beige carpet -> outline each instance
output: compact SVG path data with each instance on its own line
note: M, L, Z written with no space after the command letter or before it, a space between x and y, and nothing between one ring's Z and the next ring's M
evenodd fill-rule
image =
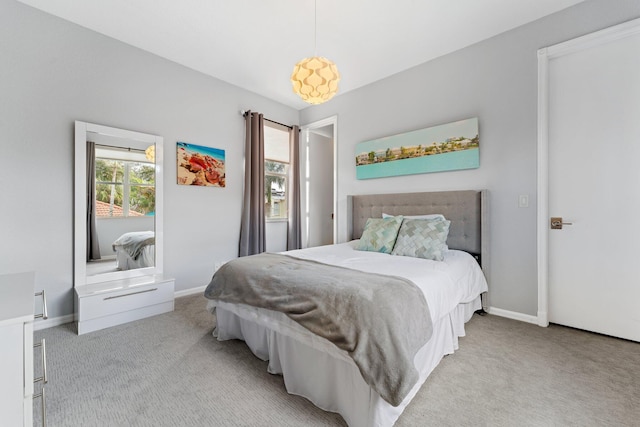
M206 299L197 295L177 299L175 312L80 336L75 335L75 325L68 324L36 332L36 339L47 338L49 384L47 388L49 426L345 426L340 416L319 410L303 398L287 394L281 377L266 373L267 364L254 357L243 343L238 341L218 342L211 336L214 319L205 309ZM475 317L467 324L467 337L460 339L460 349L453 355L445 357L398 421L396 426L640 426L640 344L557 326L545 328L493 316Z

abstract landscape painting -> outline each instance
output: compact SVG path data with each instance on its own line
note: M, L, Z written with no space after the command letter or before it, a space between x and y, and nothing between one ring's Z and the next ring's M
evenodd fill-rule
M356 179L363 179L467 169L479 168L479 145L478 122L477 117L459 121L360 143L356 145Z
M177 184L182 185L209 186L225 187L225 151L220 149L213 148L191 144L183 142L177 142Z

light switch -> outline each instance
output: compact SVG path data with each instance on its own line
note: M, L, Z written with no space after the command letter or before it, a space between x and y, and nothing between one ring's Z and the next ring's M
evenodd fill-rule
M529 206L529 199L528 195L519 195L518 203L518 207L521 208L528 208Z

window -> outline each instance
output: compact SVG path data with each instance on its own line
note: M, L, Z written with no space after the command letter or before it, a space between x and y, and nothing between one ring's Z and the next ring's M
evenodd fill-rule
M101 218L148 216L153 216L155 212L155 163L133 159L125 159L120 156L117 150L111 150L100 146L100 150L96 149L96 217Z
M264 135L265 169L265 218L268 220L278 220L287 218L288 210L288 201L287 188L289 176L289 134L288 129L280 126L265 122Z

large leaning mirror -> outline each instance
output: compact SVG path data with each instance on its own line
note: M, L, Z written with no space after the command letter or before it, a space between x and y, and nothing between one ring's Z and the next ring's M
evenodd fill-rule
M75 286L162 273L162 137L138 132L83 122L75 121L74 231L74 278Z

